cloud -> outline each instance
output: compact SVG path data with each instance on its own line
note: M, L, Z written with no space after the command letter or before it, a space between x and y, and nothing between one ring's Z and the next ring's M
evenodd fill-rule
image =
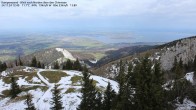
M162 0L110 0L67 0L68 5L69 4L71 3L75 3L79 6L75 7L68 7L54 8L56 7L50 8L36 7L28 8L30 7L10 8L0 7L1 18L2 17L9 17L29 19L32 18L32 19L39 18L63 19L74 18L82 17L86 18L91 17L108 17L114 16L112 17L119 16L142 16L143 14L147 15L164 16L192 16L196 16L195 14L196 10L195 6L196 2L195 0L166 0L168 1ZM63 0L57 0L60 1L65 1Z
M79 6L75 7L45 8L42 7L32 8L27 7L11 8L0 7L0 24L2 24L6 27L3 28L15 27L19 26L23 27L31 27L41 25L48 27L50 25L60 27L67 25L72 25L76 26L78 25L82 26L93 25L105 25L113 27L114 25L123 27L124 26L128 26L134 28L160 28L164 27L165 28L171 27L173 28L184 27L195 28L196 23L195 19L196 15L196 7L195 9L196 0L136 0L65 0L69 3L75 3ZM14 1L12 0L2 0L5 1ZM52 0L44 0L47 1L54 1ZM65 1L63 0L55 0L58 1Z

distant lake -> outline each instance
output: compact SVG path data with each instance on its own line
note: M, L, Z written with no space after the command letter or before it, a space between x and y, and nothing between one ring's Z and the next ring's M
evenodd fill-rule
M175 40L181 38L192 36L196 35L196 32L170 31L145 31L126 29L110 29L104 30L92 29L84 30L86 29L77 30L71 29L68 29L64 30L53 30L41 31L43 30L33 32L29 31L24 32L20 32L14 31L16 32L10 32L4 31L6 32L0 32L0 40L6 40L2 38L12 38L12 37L16 38L20 38L20 39L29 35L33 36L33 35L37 36L38 35L41 37L49 36L54 37L62 36L75 37L83 37L92 39L100 41L106 43L119 43L124 42L124 43L143 42L167 42Z

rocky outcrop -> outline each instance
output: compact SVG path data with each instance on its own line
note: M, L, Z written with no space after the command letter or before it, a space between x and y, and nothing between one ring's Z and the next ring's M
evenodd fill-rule
M184 64L188 64L189 61L193 61L194 59L195 54L196 56L196 37L192 37L188 38L182 39L166 44L165 45L161 50L161 60L160 58L161 65L164 70L169 70L172 68L174 61L175 57L176 55L176 57L179 62L180 58L181 58Z
M24 56L21 58L23 62L28 63L26 64L30 64L33 57L35 56L37 60L45 64L46 65L53 63L55 61L57 61L57 59L62 58L64 57L63 53L58 51L54 48L50 49L48 49L36 52L32 54L25 56Z

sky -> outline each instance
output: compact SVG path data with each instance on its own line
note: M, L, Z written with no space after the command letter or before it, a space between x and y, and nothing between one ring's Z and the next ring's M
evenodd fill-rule
M196 7L196 0L44 0L47 1L64 1L70 4L77 4L77 7L4 7L0 6L0 33L9 32L24 32L47 33L66 34L76 36L84 36L97 39L101 41L110 42L166 42L174 40L180 38L196 35ZM8 1L18 1L16 0L0 0L5 2Z

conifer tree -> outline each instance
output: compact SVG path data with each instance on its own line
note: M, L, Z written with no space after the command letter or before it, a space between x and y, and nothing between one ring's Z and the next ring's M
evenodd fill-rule
M196 54L193 61L193 68L195 72L196 70Z
M2 63L3 71L7 69L7 64L5 62L3 64Z
M37 67L37 60L35 56L32 58L31 65L31 67Z
M98 93L97 91L96 102L95 110L102 110L102 95L99 91Z
M7 64L4 62L3 64L0 60L0 72L5 71L7 68Z
M42 68L41 63L39 60L37 66L38 68Z
M59 69L60 67L58 62L57 60L54 64L54 69Z
M191 85L190 91L188 93L188 98L195 103L196 103L196 85Z
M41 65L42 70L43 69L45 69L45 66L43 62Z
M66 65L64 61L62 68L64 70L66 70Z
M137 87L136 86L136 71L134 71L138 68L133 68L133 65L130 63L128 66L128 73L126 79L127 77L127 81L131 86L133 88Z
M133 103L134 103L133 97L134 93L133 95L133 89L136 85L135 76L135 72L133 71L133 67L131 63L129 64L128 65L128 72L126 75L124 69L123 72L124 70L123 76L124 80L123 78L124 81L120 83L122 83L121 87L119 84L119 89L121 89L121 93L119 92L117 99L117 105L116 109L119 110L130 110L134 109L134 107Z
M134 90L136 86L135 84L135 80L133 81L131 80L136 78L132 76L130 76L126 75L127 77L127 82L126 80L124 90L122 95L121 108L120 106L119 110L131 110L135 109L135 101L134 97L135 93L134 95ZM133 74L135 73L133 72L132 72Z
M182 66L178 63L175 69L175 80L179 79L183 77L183 68L180 67Z
M19 55L19 66L23 66L23 63Z
M123 95L123 109L129 110L133 110L136 109L136 102L135 98L136 100L135 96L136 97L134 92L136 87L136 76L138 72L140 66L137 66L133 68L133 65L130 63L128 66L128 74L126 76L127 81L126 82L125 89Z
M65 66L65 69L70 70L74 69L73 68L72 69L73 65L70 59L68 59Z
M183 78L183 71L184 73L182 65L183 63L181 59L179 62L179 63L176 68L175 73L175 77L173 87L171 91L170 92L171 96L170 97L170 101L176 100L177 98L177 102L178 101L182 104L185 97L187 97L187 95L191 94L191 97L193 97L195 96L192 96L192 92L195 91L194 88L190 82L185 79L181 79ZM195 58L193 62L193 68L195 72L196 68L195 70L196 61Z
M142 61L140 65L139 66L138 64L139 68L136 80L136 96L137 110L148 110L152 109L152 102L151 100L152 96L152 92L148 91L151 89L151 84L150 84L152 76L151 71L152 64L151 63L147 56L142 60Z
M154 69L152 74L151 85L152 99L151 97L152 101L152 105L154 110L159 109L159 110L163 110L165 107L166 105L167 107L167 101L165 104L164 100L165 102L164 91L162 86L164 83L163 72L161 71L160 64L159 62L156 62L154 66Z
M114 104L115 102L114 103L116 95L116 94L114 90L112 88L110 83L109 81L106 89L104 93L103 106L103 110L112 110L112 108L113 108L117 105Z
M125 68L122 61L120 61L120 63L119 72L117 77L117 81L119 84L119 90L118 97L118 101L121 101L121 96L123 93L124 88L125 84L125 75L126 77L125 72L124 68L125 70Z
M176 57L175 55L173 66L171 70L173 72L175 72L176 68L178 64L178 62Z
M81 92L82 94L81 100L82 100L78 108L76 109L79 110L95 110L96 108L96 96L97 92L95 86L93 84L93 79L90 79L90 74L89 74L87 69L85 65L83 72L83 75L82 80L83 80Z
M180 68L183 68L183 63L182 58L180 58L179 65Z
M28 107L24 109L26 110L36 110L36 109L33 103L32 102L32 95L31 94L27 94L26 97L25 103L27 106Z
M12 75L11 80L11 88L10 92L11 98L13 98L17 97L17 96L21 91L18 84L17 83L14 77Z
M167 103L165 103L164 91L162 87L164 79L163 78L163 72L161 71L160 64L157 62L156 61L154 66L152 66L152 62L147 58L149 57L145 57L142 61L141 64L137 65L136 67L138 71L137 70L136 81L136 94L134 98L134 99L136 102L136 106L135 106L137 110L158 110L156 109L164 110L166 106L167 108Z
M76 70L81 71L82 69L82 67L78 59L77 57L77 59L73 64L73 69Z
M196 54L195 56L194 63L193 63L194 75L194 79L196 79Z
M56 83L52 92L53 97L52 98L51 104L52 104L51 110L60 110L64 109L63 104L62 100L61 102L62 97L60 93L60 88L59 90L57 85Z
M187 95L188 94L189 94L191 89L193 88L191 83L185 79L177 79L179 80L175 80L172 90L173 100L177 99L177 101L178 101L182 104L184 99Z
M15 66L18 66L18 62L19 61L15 60Z
M130 110L134 109L134 105L132 104L134 101L132 95L133 95L133 91L131 87L131 85L128 85L130 84L126 82L126 85L124 89L123 93L121 97L121 101L119 105L118 103L117 109L120 110Z

